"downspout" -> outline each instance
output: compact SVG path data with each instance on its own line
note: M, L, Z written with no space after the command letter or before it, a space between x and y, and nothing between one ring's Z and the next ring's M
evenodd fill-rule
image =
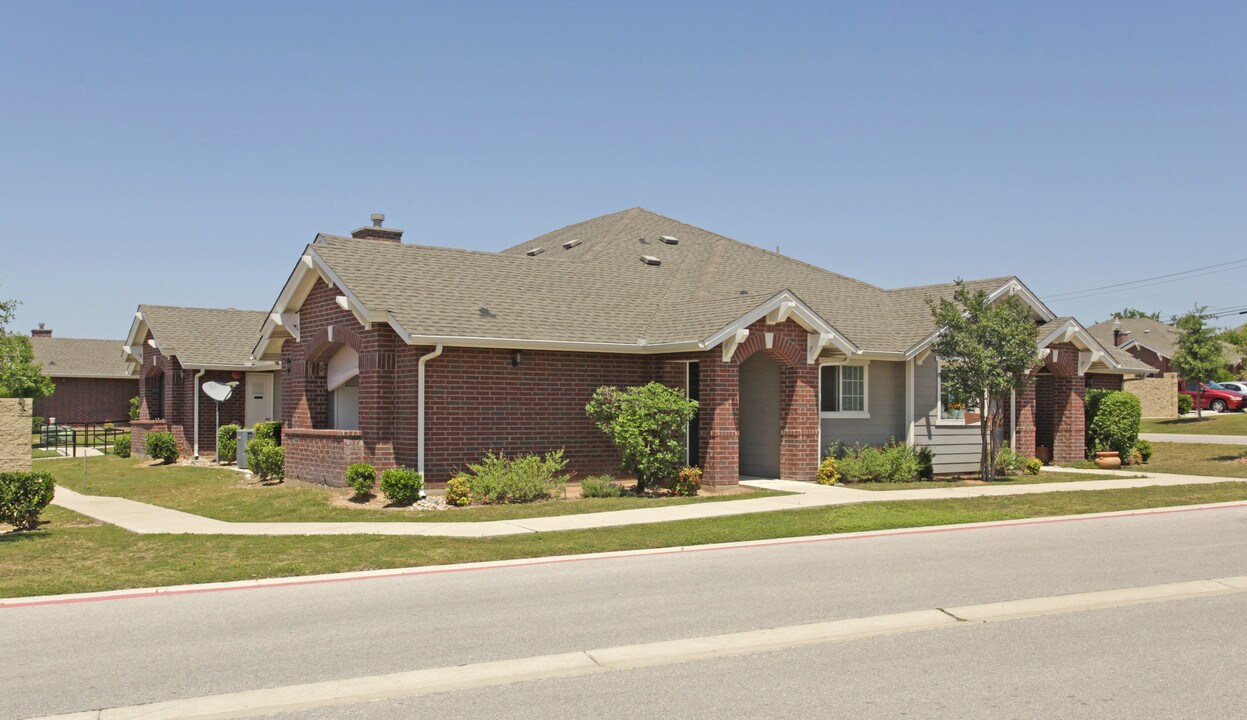
M194 420L193 424L194 430L193 456L196 461L200 458L200 441L199 437L200 409L200 395L199 380L206 374L206 369L200 369L193 379L193 404Z
M424 478L425 468L425 367L427 362L440 356L443 351L443 343L438 343L433 351L420 357L418 361L418 447L417 470Z

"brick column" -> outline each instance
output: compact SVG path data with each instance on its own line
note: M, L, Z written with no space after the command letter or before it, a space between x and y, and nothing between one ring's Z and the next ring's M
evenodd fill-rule
M372 459L372 463L379 469L395 466L394 445L395 411L394 398L396 367L397 336L387 328L367 333L365 341L366 350L359 355L359 419L364 445Z
M737 363L724 363L717 352L708 353L702 361L700 372L700 427L702 454L703 484L710 486L730 486L739 483L739 431L738 418L739 396L739 376Z
M1085 459L1085 424L1084 405L1085 377L1054 375L1052 379L1053 387L1053 461L1059 463L1075 462Z
M1027 457L1034 456L1036 451L1036 384L1032 381L1026 385L1024 390L1016 394L1016 429L1014 433L1016 438L1014 450L1018 453Z
M819 461L819 421L817 393L819 367L813 364L804 363L792 366L781 366L781 389L780 408L781 428L780 475L784 480L814 481Z

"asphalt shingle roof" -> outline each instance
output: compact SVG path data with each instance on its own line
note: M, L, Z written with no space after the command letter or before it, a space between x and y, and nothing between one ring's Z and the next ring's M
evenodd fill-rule
M268 312L233 309L194 308L152 305L140 305L139 310L158 344L166 355L176 355L182 365L188 367L246 365L265 320L268 316Z
M1179 331L1172 326L1149 318L1124 318L1119 321L1121 331L1129 333L1123 340L1123 344L1134 340L1156 351L1165 357L1171 358L1176 354ZM1107 320L1089 327L1088 331L1104 344L1113 346L1113 320ZM1222 343L1223 354L1227 362L1232 365L1242 361L1242 354L1233 344Z
M901 353L926 337L934 328L926 300L952 295L953 283L887 290L636 207L565 227L498 253L481 252L321 235L312 247L369 311L388 311L407 331L418 335L551 340L571 342L662 344L703 340L783 290L789 290L863 350ZM1002 277L968 282L973 289L995 290L1014 278ZM642 254L660 258L660 267L643 264ZM661 236L675 237L679 244L663 243Z
M36 361L42 363L44 374L50 377L113 377L122 378L135 377L123 355L123 341L117 340L41 337L31 337L31 343Z

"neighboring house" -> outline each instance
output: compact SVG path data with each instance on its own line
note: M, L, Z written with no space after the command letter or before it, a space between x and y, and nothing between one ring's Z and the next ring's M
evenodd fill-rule
M89 423L128 422L130 402L138 393L138 377L134 368L124 360L118 350L119 341L115 340L68 338L53 338L53 331L42 324L30 334L35 360L42 365L44 375L52 379L56 389L53 395L34 401L33 415L48 421L54 419L58 424L81 426Z
M232 397L220 406L220 424L248 425L277 418L280 405L280 375L277 362L253 362L250 357L255 337L268 314L258 311L139 305L123 350L127 361L138 367L140 382L140 419L132 423L133 448L142 453L148 432L169 431L174 435L181 455L191 457L212 457L215 452L216 403L201 390L204 382L238 383Z
M1148 318L1124 318L1119 320L1110 320L1095 324L1088 329L1103 345L1114 345L1157 369L1156 376L1177 371L1172 366L1172 360L1177 351L1180 332L1173 326ZM1243 371L1244 359L1237 347L1229 343L1222 343L1223 355L1229 370L1237 375Z
M975 412L949 405L939 393L939 360L929 352L935 334L927 299L952 295L953 284L887 290L637 208L577 223L498 253L401 244L402 230L380 227L381 216L348 237L320 234L303 252L264 325L253 358L283 365L282 413L287 477L340 486L350 462L414 466L439 484L489 450L512 453L565 449L570 469L578 473L616 471L618 453L584 414L594 388L659 382L685 390L700 403L700 414L689 429L689 463L702 466L707 485L732 485L743 475L812 480L821 455L836 444L881 444L893 439L934 447L938 472L972 471L977 467L979 435ZM1017 399L1008 433L1020 451L1032 455L1045 442L1059 462L1083 459L1083 391L1087 382L1120 387L1120 377L1153 371L1124 352L1102 346L1073 318L1056 318L1016 276L968 282L998 298L1014 294L1028 304L1039 327L1044 366L1026 395Z

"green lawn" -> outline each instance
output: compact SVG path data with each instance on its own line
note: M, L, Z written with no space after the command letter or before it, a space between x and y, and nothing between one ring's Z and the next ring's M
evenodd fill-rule
M1216 444L1188 443L1158 443L1153 443L1154 453L1151 462L1144 466L1144 470L1153 472L1223 477L1247 478L1247 446Z
M1062 515L1203 503L1247 500L1247 483L1216 484L923 501L885 502L653 524L480 539L424 537L389 537L364 535L287 537L164 535L137 535L112 526L102 525L58 507L49 508L41 529L32 532L0 534L0 596L8 597L374 569L686 545Z
M57 457L61 457L61 454L57 450L48 449L32 448L32 459L50 458Z
M1194 418L1160 419L1146 419L1142 421L1140 432L1149 433L1236 435L1247 435L1247 412L1218 415L1206 415L1202 421Z
M349 491L316 486L264 485L237 472L224 469L180 466L142 467L140 460L108 456L89 458L86 486L82 478L82 460L41 462L40 469L51 470L58 484L85 494L117 496L230 522L406 521L411 522L467 522L503 520L734 500L788 494L774 491L758 490L729 494L655 498L623 497L540 502L522 505L475 506L434 512L401 511L336 505L334 501L348 496Z
M1093 475L1081 473L1043 472L1036 476L1027 475L1010 477L988 483L973 479L924 481L889 483L874 482L858 483L844 483L844 487L848 488L879 491L921 489L931 489L955 487L975 487L1016 485L1083 481L1105 479L1120 479L1142 477L1138 475L1113 474L1109 475Z

